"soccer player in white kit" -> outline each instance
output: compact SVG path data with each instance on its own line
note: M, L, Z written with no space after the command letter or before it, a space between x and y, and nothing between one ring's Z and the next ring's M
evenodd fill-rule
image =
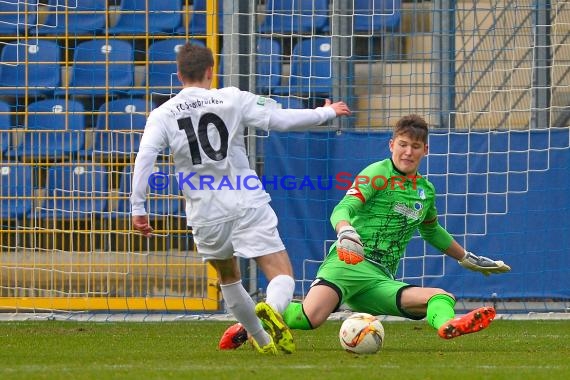
M253 344L261 354L293 353L295 346L291 332L280 316L292 299L295 285L290 261L277 229L277 216L269 205L270 197L265 191L255 172L250 168L245 146L244 131L246 127L268 130L288 131L316 127L339 116L351 114L345 102L331 103L328 99L323 107L302 110L281 109L275 101L234 87L211 89L214 61L211 49L187 43L177 53L177 76L184 87L178 94L151 112L148 118L135 162L132 184L131 207L134 228L146 236L151 236L153 230L149 223L145 208L146 191L158 153L168 146L172 155L179 184L186 201L187 224L192 226L197 251L216 269L223 297L228 308L253 339ZM256 305L243 286L237 257L255 260L269 281L266 300Z

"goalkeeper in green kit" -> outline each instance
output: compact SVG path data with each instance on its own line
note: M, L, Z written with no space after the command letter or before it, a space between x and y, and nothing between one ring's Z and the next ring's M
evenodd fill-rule
M316 278L302 303L290 303L282 315L289 328L306 330L320 327L341 304L345 304L353 311L381 315L399 316L417 320L426 318L428 324L438 331L440 337L447 339L479 331L490 324L496 313L493 307L480 307L460 317L455 317L455 297L443 289L414 286L394 279L399 263L412 236L418 229L423 239L449 256L457 260L462 267L485 274L510 272L510 267L502 261L497 261L468 252L438 223L436 207L434 186L417 172L419 165L428 151L428 128L424 119L416 115L402 117L396 124L389 146L392 154L391 158L374 163L365 168L356 178L352 186L333 211L330 219L338 238L317 273ZM245 341L240 324L236 324L226 331L220 342L220 349L237 348Z

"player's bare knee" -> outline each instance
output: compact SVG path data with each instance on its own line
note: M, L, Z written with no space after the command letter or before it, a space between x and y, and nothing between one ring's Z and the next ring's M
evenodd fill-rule
M304 305L303 310L303 311L308 320L310 324L312 329L315 329L319 327L326 322L328 318L331 314L327 312L323 313L322 310L314 309L307 310L307 309Z
M208 262L213 266L217 273L220 284L229 284L234 283L241 280L241 273L239 267L234 260L209 260Z
M434 292L434 295L446 295L454 299L454 300L456 299L454 295L453 294L446 291L442 289L438 288L433 288Z
M425 298L426 305L428 300L435 296L440 295L445 295L450 297L454 299L455 301L455 296L451 293L450 293L443 289L439 288L422 288L423 298Z
M408 287L401 292L400 299L400 303L403 308L409 311L414 310L419 307L420 308L424 308L432 297L439 295L446 295L455 299L455 297L450 293L440 288L432 288L412 287Z
M328 318L316 318L310 319L312 318L308 318L309 321L312 329L315 329L321 326L327 319Z
M288 275L293 277L293 271L292 266L286 251L278 251L280 252L272 253L267 255L256 257L255 260L268 280L270 280L278 275Z

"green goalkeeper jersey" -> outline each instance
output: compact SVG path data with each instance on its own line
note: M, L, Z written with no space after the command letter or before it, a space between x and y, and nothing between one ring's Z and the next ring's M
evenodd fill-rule
M361 237L367 260L380 266L395 277L401 259L410 240L417 228L423 238L441 251L451 246L452 238L437 222L437 211L435 205L435 190L433 184L419 174L407 176L396 169L391 159L386 159L367 166L356 178L353 184L344 197L334 209L331 218L333 229L340 220L347 220L356 230Z

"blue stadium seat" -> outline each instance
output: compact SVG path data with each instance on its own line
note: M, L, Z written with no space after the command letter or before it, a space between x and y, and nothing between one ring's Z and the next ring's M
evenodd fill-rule
M15 219L24 217L29 214L33 206L33 193L34 187L33 183L34 179L31 166L24 164L11 165L4 163L0 163L0 219Z
M312 37L303 40L296 44L293 49L291 59L289 86L278 93L282 95L288 93L291 95L330 97L332 93L331 62L332 53L331 42L331 37Z
M38 214L39 218L72 219L76 220L85 219L90 219L93 213L102 213L107 211L107 200L109 193L108 169L103 165L90 162L74 162L67 164L60 164L52 166L48 169L46 184L46 198L43 202Z
M34 26L37 20L37 1L30 0L26 1L16 0L2 0L0 3L0 14L2 15L0 21L0 35L5 36L16 36L25 34L25 30L29 27Z
M151 189L147 196L147 201L146 210L149 215L160 216L182 216L184 212L181 206L181 193L178 187L177 177L174 172L174 167L167 164L156 164L153 173L160 172L169 174L169 186L163 190ZM112 214L115 217L127 218L130 213L130 199L132 179L132 167L126 166L122 174L119 187L119 199L116 212Z
M181 39L173 39L159 40L149 45L148 54L149 63L148 67L148 91L168 95L172 93L176 93L182 88L177 76L176 56L179 46L185 44L187 40ZM147 88L138 88L128 91L132 95L145 95ZM204 41L192 39L189 43L205 46ZM146 87L146 75L141 86Z
M0 101L0 157L4 156L10 149L10 129L13 128L13 123L11 122L10 107L6 102Z
M70 95L101 96L107 94L114 95L126 93L133 86L134 76L134 52L130 43L122 40L114 39L96 39L82 42L75 47L70 83L68 88L61 88L55 91L55 95L64 95L67 91ZM108 79L105 72L108 71ZM105 89L108 84L109 90Z
M354 19L353 30L354 34L363 34L370 35L377 34L383 31L393 29L399 25L401 16L400 10L401 8L401 0L354 0Z
M321 32L328 27L329 4L329 0L268 0L266 3L265 18L259 28L259 33L296 34L308 34Z
M49 95L60 85L61 71L59 63L60 57L60 49L58 44L54 41L40 39L29 41L29 44L9 44L5 45L0 56L0 95L11 96L24 96L27 92L28 96L35 97L42 95Z
M150 34L154 35L159 34L170 34L176 31L182 20L182 2L179 0L172 1L158 0L121 0L120 8L117 22L109 31L110 34ZM147 23L147 15L148 17L148 26Z
M143 99L133 98L125 98L113 100L103 104L100 108L98 112L96 124L94 131L92 153L110 155L114 157L130 156L132 154L137 152L140 141L146 122L147 115L155 106L148 103Z
M93 35L103 32L106 26L106 16L107 0L49 0L47 4L47 9L49 13L45 21L37 27L37 33L41 35L63 35L67 33L70 35ZM36 33L35 28L29 32Z
M206 0L194 0L192 6L192 12L188 12L188 30L186 30L186 26L184 23L184 18L182 18L182 22L177 29L176 33L185 35L187 31L189 36L195 36L206 35L207 21L207 17L206 10L207 4ZM218 0L218 15L217 19L218 33L221 33L223 29L223 0Z
M256 81L256 92L262 94L269 94L279 87L281 83L282 67L282 48L280 42L275 39L263 37L257 38L256 51L256 71L255 75Z
M84 137L85 121L84 108L80 102L69 99L66 103L65 99L49 99L35 102L30 104L27 109L27 129L23 134L22 141L10 154L11 158L22 159L47 159L51 160L60 159L76 154L84 147L85 135Z

